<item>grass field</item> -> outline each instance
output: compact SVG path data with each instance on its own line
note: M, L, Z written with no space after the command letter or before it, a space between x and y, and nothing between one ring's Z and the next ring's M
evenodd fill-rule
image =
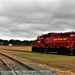
M6 49L19 50L25 50L23 51L27 50L25 51L31 51L31 48L33 47L29 46L0 46L0 49Z
M61 55L47 54L33 53L31 51L31 47L10 47L4 46L6 47L2 46L4 47L1 46L0 48L7 49L19 50L23 50L28 51L30 52L24 52L12 51L4 50L0 50L0 52L8 53L19 57L26 58L41 64L45 64L51 67L60 69L65 70L69 70L75 72L75 56L69 56Z

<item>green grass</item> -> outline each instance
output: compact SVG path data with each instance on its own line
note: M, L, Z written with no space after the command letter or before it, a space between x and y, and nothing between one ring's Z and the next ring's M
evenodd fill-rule
M66 70L70 70L74 72L75 72L75 56L70 56L60 55L46 54L33 53L29 52L20 52L14 51L16 52L12 51L9 51L10 54L20 57L26 58L39 63L48 65L49 66L55 68Z
M75 71L75 56L66 56L60 55L46 54L41 54L33 53L19 52L15 52L17 53L12 53L12 54L20 57L27 58L36 62L48 65L48 66L57 68L62 69Z

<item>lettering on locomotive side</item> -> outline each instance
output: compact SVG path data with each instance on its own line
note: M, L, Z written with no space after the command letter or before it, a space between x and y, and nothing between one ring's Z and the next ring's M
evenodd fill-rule
M63 41L67 40L67 38L53 38L53 41Z

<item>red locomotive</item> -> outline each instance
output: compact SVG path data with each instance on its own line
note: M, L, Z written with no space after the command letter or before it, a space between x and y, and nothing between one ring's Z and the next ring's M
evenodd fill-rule
M73 54L74 56L75 52L75 32L67 32L63 33L51 33L45 34L38 36L36 40L34 42L34 46L32 48L33 53L34 52L43 53L48 52L46 53L53 52L57 52L57 54Z

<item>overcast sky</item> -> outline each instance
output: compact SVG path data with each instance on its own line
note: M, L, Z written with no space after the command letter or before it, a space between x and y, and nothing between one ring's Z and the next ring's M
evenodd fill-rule
M37 36L43 33L54 32L71 31L75 31L75 0L0 0L0 39L11 39L28 40L32 40L36 39Z

